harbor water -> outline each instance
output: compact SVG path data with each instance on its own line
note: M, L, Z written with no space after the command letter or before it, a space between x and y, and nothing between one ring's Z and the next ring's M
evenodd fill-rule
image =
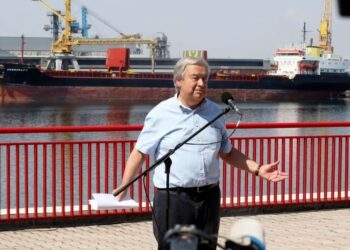
M146 115L157 103L127 102L122 102L103 105L66 105L54 106L34 105L0 106L0 127L34 127L61 126L114 125L142 125ZM350 121L350 99L338 99L325 102L314 103L280 102L244 103L236 103L243 114L241 122L246 123L292 122L319 122ZM135 135L133 134L133 138L126 138L128 135L114 135L110 132L105 134L99 133L96 139L115 138L119 136L124 139L133 139ZM20 135L22 140L45 139L45 135L37 134L33 135ZM226 117L227 123L236 123L239 117L231 111ZM69 139L79 139L80 135L74 135L62 133L51 139L64 139L71 136L73 137ZM320 128L308 132L322 135L332 133L333 130L327 130ZM0 141L6 141L16 139L19 135L4 135L0 135ZM290 135L302 134L305 129L292 129L287 132ZM238 129L235 135L244 135L245 131ZM268 131L263 131L262 134L271 133ZM219 105L224 108L224 104ZM249 134L253 133L249 130Z
M70 105L48 106L31 104L4 106L0 106L0 127L38 127L43 126L108 125L135 124L142 124L145 117L149 110L158 103L152 103L130 102L124 101L124 102L102 105ZM294 122L317 121L349 121L350 113L350 99L337 99L324 102L314 103L306 102L302 103L298 102L280 102L236 103L243 114L242 122ZM231 118L232 114L230 112L226 122L235 122ZM219 104L223 109L225 104Z

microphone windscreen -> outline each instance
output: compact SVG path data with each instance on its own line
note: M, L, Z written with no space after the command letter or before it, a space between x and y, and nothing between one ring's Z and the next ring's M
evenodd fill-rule
M228 104L228 100L231 100L229 99L233 100L233 98L231 94L227 92L224 92L221 97L222 102L226 104Z
M247 246L243 249L255 249L260 250L265 249L265 234L264 229L261 223L255 219L249 218L240 219L233 224L229 233L229 240L235 243L240 246Z

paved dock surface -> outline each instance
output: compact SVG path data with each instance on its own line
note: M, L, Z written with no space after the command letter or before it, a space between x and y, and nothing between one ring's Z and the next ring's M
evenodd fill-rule
M234 222L244 217L254 218L262 223L265 231L266 248L271 250L278 249L350 249L350 209L344 209L319 210L303 212L275 213L266 214L222 217L219 236L228 236L230 229ZM151 221L136 222L104 225L95 225L68 227L55 227L22 229L0 232L0 249L115 249L157 249L155 240L153 238ZM219 243L224 244L224 240L220 238Z

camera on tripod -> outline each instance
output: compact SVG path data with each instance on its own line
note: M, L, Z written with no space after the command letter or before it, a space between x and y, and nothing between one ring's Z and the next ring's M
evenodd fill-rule
M198 231L194 225L187 226L177 225L172 229L169 229L164 238L164 240L166 244L170 250L180 249L189 250L194 250L198 249L198 243L200 239L196 234L199 230Z
M210 236L198 229L193 225L177 225L172 229L168 230L164 237L164 242L168 250L214 250L218 248L228 250L265 250L264 230L261 224L256 220L247 218L236 221L231 228L229 235L225 240L225 244L224 246L217 243L217 237Z

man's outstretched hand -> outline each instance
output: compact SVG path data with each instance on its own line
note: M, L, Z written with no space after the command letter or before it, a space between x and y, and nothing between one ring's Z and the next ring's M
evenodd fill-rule
M275 161L277 162L262 165L259 170L258 175L259 176L264 179L274 182L282 181L283 180L287 178L288 178L288 174L284 172L282 172L277 169L277 165L281 162L279 161Z

